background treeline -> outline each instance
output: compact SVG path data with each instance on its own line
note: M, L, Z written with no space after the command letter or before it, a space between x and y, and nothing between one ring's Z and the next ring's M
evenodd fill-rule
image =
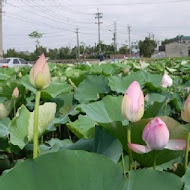
M6 53L4 53L4 57L19 57L24 59L28 61L32 61L37 59L41 53L45 53L46 57L48 57L52 60L72 59L76 59L76 57L77 47L69 48L71 47L64 47L52 49L49 49L45 47L41 46L37 47L36 47L35 51L28 54L22 52L18 52L14 49L8 49ZM81 45L80 48L80 54L82 58L93 59L97 59L98 57L98 47L96 46L89 46ZM108 45L102 44L101 47L105 58L109 58L109 56L114 54L114 46L112 45ZM129 52L128 51L127 47L123 45L122 48L121 46L117 52L117 53L121 54L125 54Z

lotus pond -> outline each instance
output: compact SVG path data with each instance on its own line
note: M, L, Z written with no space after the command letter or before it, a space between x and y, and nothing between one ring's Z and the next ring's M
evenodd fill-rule
M0 188L4 190L116 190L190 190L190 164L188 167L188 148L189 144L188 139L190 132L189 117L189 104L186 100L190 92L190 59L164 59L162 60L147 60L146 62L131 60L119 61L111 63L87 64L59 64L49 63L51 82L47 88L40 88L39 105L35 107L35 103L39 89L39 85L43 85L41 81L43 77L37 75L40 82L37 89L35 81L31 81L30 72L31 68L0 68ZM129 119L122 110L122 102L124 95L134 81L138 83L143 95L143 103L144 109L137 121ZM167 143L173 140L179 140L179 145L175 145L172 150L166 146L157 148L151 147L150 142L143 137L145 127L156 118L158 118L163 122L168 135ZM172 84L166 87L162 85L164 72L172 78ZM129 142L151 150L143 152L129 147ZM37 127L38 133L36 137L34 128L37 115L38 117ZM162 142L165 137L163 131L157 141ZM158 136L153 136L151 140L155 140ZM38 115L35 108L39 108ZM129 108L132 104L124 106ZM186 116L181 116L183 111ZM17 87L19 91L13 91Z

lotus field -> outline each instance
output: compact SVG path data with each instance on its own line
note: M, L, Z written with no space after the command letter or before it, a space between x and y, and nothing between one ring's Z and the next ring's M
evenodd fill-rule
M141 61L137 60L126 60L107 63L102 62L97 64L61 64L47 63L43 53L32 68L25 67L0 69L0 189L5 190L190 190L190 172L189 155L190 143L190 59L166 59Z

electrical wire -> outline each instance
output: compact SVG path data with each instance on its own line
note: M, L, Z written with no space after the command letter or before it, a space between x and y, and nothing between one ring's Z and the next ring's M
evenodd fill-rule
M46 2L51 2L49 1L42 1L45 2L45 6L44 4L43 7L51 7L49 8L55 7L59 9L64 8L64 11L69 12L73 14L84 15L93 15L93 13L89 13L76 10L69 7L65 5L63 5L59 3L59 4L55 2L57 1L53 0L52 3L54 3L53 5ZM23 7L33 7L33 6L30 5L26 6L20 6ZM27 1L25 0L21 0L21 2L25 2ZM34 6L35 7L39 7L39 5L34 5ZM31 0L29 1L26 2L29 2L31 3ZM40 2L38 1L37 1L38 3ZM32 2L34 2L33 0Z
M176 0L172 1L167 1L151 2L146 2L142 3L138 2L130 3L112 3L96 4L72 4L68 6L77 7L94 7L109 6L127 6L131 5L129 6L134 5L147 5L162 4L172 4L177 3L190 2L189 0Z
M67 21L66 25L67 24L71 22L77 22L77 24L81 23L86 24L94 24L94 22L90 22L77 20L70 18L60 14L57 13L59 12L54 12L52 9L44 8L44 6L42 5L39 6L38 4L30 4L23 2L25 4L31 6L34 10L38 10L37 11L45 14L46 15L50 16L54 18L57 18L61 20ZM34 6L37 5L36 7ZM49 13L50 12L52 13Z
M8 15L4 15L7 17L18 20L25 22L26 22L39 25L41 26L45 26L46 27L55 29L63 31L71 32L73 33L76 32L68 29L67 29L53 26L46 23L33 21L34 20L28 20L23 17L21 17L19 18L18 16L16 17Z
M5 3L7 4L14 7L22 10L27 12L36 16L36 15L46 19L48 19L48 21L51 20L55 22L58 22L59 23L63 21L59 21L54 19L50 17L45 16L37 13L31 12L33 11L26 10L22 8L19 7L19 6L11 4L7 2ZM73 31L68 29L62 29L66 31L66 30L69 31ZM65 25L65 22L64 23Z

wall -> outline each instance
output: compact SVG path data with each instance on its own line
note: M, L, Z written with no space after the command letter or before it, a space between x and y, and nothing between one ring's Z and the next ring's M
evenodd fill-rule
M172 43L166 44L165 49L166 53L166 57L178 57L189 56L189 47L190 45L189 45L182 43L174 42Z

